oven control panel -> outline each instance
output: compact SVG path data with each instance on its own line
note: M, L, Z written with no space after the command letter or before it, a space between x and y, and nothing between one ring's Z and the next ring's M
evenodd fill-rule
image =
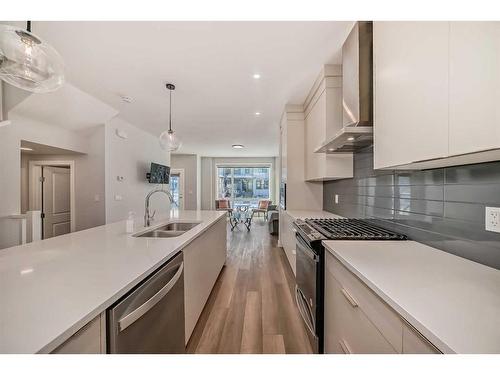
M295 226L299 229L301 233L307 236L311 241L318 240L322 240L326 239L326 237L306 223L305 221L299 219L294 222Z

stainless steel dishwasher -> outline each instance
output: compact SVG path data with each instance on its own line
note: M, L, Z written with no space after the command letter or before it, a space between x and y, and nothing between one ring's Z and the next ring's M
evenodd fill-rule
M108 353L141 353L145 354L168 353L177 354L185 352L184 297L183 254L179 253L128 294L119 301L107 311L108 330Z

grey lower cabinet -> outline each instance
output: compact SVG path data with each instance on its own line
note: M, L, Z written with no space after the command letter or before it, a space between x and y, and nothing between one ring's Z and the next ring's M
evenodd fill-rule
M351 354L388 354L392 353L413 354L421 354L441 353L428 340L409 324L360 280L346 268L331 254L327 251L325 255L326 264L325 275L325 353Z
M403 354L434 354L441 352L428 341L428 340L412 327L406 324L403 324L403 331L402 350Z
M67 340L53 351L52 354L102 354L106 353L106 319L104 313L97 316L73 335Z
M185 266L184 273L184 292L185 314L185 342L187 344L219 275L226 261L227 249L227 228L226 217L224 216L183 249Z

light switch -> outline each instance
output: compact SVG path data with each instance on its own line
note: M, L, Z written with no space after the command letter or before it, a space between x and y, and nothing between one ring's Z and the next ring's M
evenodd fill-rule
M115 201L120 201L124 198L120 195L115 195L114 197Z

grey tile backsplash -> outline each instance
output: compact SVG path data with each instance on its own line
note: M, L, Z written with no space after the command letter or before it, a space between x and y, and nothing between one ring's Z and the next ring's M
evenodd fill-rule
M324 209L345 217L368 218L376 219L378 224L405 234L412 239L495 268L500 269L500 234L484 231L485 206L500 207L500 162L495 162L422 171L373 171L373 147L368 147L354 154L354 178L335 181L324 182ZM339 194L339 204L334 203L334 194Z

